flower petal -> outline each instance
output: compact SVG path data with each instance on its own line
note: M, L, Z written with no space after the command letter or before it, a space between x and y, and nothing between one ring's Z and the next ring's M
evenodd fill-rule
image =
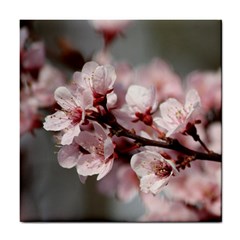
M87 151L90 153L92 153L96 151L96 146L98 146L99 142L97 138L94 134L91 133L86 131L82 131L75 139L76 142Z
M79 161L77 165L77 171L79 175L86 176L91 176L97 174L99 174L105 166L104 167L105 163L101 159L92 154L85 154L79 158Z
M82 73L89 75L87 76L92 76L95 71L95 69L99 66L96 62L92 61L85 63L82 69Z
M87 177L88 176L85 176L79 175L79 179L83 185L84 184L85 184Z
M81 130L80 131L80 127L77 123L77 125L71 125L67 130L62 137L61 142L62 145L68 145L72 143L74 138L74 137L78 136Z
M108 92L107 91L113 88L113 85L116 79L116 74L115 70L112 66L108 65L104 65L106 66L98 66L95 71L94 74L92 81L92 86L95 92L104 95Z
M76 166L80 154L79 148L77 144L73 144L69 145L65 145L59 150L58 155L58 161L60 165L61 166L65 168L71 168L75 166Z
M170 123L175 123L175 124L179 122L179 120L177 118L177 113L184 114L185 112L185 111L182 104L177 100L173 98L169 98L169 99L165 101L165 102L160 105L160 109L162 117L164 120Z
M57 111L57 112L53 114L46 117L43 126L47 131L59 131L63 129L68 127L71 123L71 122L63 111Z
M101 179L109 173L113 166L113 164L114 160L112 159L110 160L106 163L103 165L102 169L97 178L97 180L100 180Z
M54 96L58 104L65 110L70 110L78 106L76 103L75 98L71 93L66 87L58 87L55 91Z
M151 164L151 160L153 156L152 157L152 152L148 151L143 151L139 153L133 155L131 159L131 165L132 169L136 172L136 174L140 177L151 174L152 172Z
M193 110L200 106L201 101L197 91L194 89L190 89L192 90L189 90L186 96L185 105L184 107L185 109L188 113L192 113Z
M111 155L113 155L114 151L114 146L112 141L111 138L108 137L104 142L104 157L106 161Z
M141 86L135 85L131 85L128 89L125 99L127 103L133 110L135 112L145 113L150 107L155 109L152 110L155 110L157 106L157 101L156 97L155 90L154 88L146 88Z

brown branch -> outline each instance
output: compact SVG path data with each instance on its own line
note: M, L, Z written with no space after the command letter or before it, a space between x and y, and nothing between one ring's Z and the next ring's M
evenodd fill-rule
M105 108L106 112L104 115L100 115L96 116L96 112L95 111L94 117L88 115L89 120L93 120L103 124L105 124L111 127L112 133L119 137L122 136L135 140L135 142L141 145L142 146L154 146L162 148L174 150L182 153L189 156L194 156L195 161L196 160L207 160L211 161L220 162L222 161L222 155L216 153L211 151L212 152L205 153L196 151L188 148L182 145L177 139L167 138L166 141L158 141L149 139L139 136L120 125L117 121L114 115Z

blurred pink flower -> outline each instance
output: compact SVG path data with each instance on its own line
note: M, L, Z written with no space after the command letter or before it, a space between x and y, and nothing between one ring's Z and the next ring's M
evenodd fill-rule
M161 117L156 117L154 118L154 122L160 127L167 130L166 136L168 137L172 135L173 133L180 132L184 129L186 125L190 120L190 118L193 113L200 105L200 98L196 90L193 89L188 91L185 102L184 106L177 100L173 98L170 98L161 104L159 108L160 108Z
M75 138L76 143L78 143L84 151L83 152L84 154L80 156L77 166L77 170L78 174L85 177L98 174L97 180L102 179L112 168L114 160L114 145L111 138L108 137L107 130L103 129L103 127L97 123L93 123L94 129L93 133L86 131L82 131L79 136Z
M65 78L61 72L56 68L48 64L45 64L41 69L39 73L38 80L37 82L32 82L31 86L32 96L34 98L35 98L39 107L47 107L52 105L55 103L54 94L53 94L57 87L61 87L60 86L65 84Z
M132 168L136 173L140 179L140 188L142 192L156 194L160 192L165 185L167 185L172 175L177 173L177 170L173 162L162 157L159 153L146 150L139 153L133 155L131 159L131 166Z
M221 129L222 127L220 122L215 122L213 123L212 123L208 126L207 133L209 141L208 148L209 146L209 149L215 152L220 153L222 152L221 145L221 134L222 130Z
M29 38L29 34L28 29L24 27L20 31L20 57L21 71L28 72L32 72L39 71L40 68L44 65L45 59L45 47L43 42L42 41L32 42L26 49L25 44L26 40Z
M202 214L201 218L209 218L210 215L221 216L221 168L219 163L214 163L211 162L202 164L200 168L191 169L180 174L170 182L166 191L167 195L171 198L177 201L182 201L188 204L198 207Z
M164 196L158 195L160 196L154 196L151 194L146 194L142 193L141 198L146 209L146 211L144 215L140 217L139 221L168 221L172 222L172 221L176 222L189 221L198 221L200 220L199 216L196 211L195 211L182 202L172 201L168 199Z
M37 107L28 99L24 99L20 104L20 134L21 136L24 134L28 132L34 132L32 131L36 128L42 127L42 125L40 115L37 110Z
M104 39L105 43L105 46L107 46L120 34L121 34L124 29L125 28L129 25L130 21L131 20L92 20L91 22L96 31L97 31L103 34Z
M136 174L130 166L126 164L125 164L121 166L120 166L117 172L118 185L117 186L117 196L120 200L125 202L129 202L138 194L139 190L139 182L138 178Z
M161 102L167 99L168 98L174 98L181 99L183 95L183 91L180 77L176 74L168 64L162 60L157 58L155 58L147 65L142 66L136 70L136 83L140 84L144 86L154 86L156 90L156 95L159 102Z
M207 72L201 72L197 71L193 72L188 75L186 80L187 82L188 88L193 88L197 90L201 98L202 102L202 106L205 111L208 111L212 109L217 109L218 111L221 107L221 99L222 101L221 94L221 70L219 70L215 72L205 71Z

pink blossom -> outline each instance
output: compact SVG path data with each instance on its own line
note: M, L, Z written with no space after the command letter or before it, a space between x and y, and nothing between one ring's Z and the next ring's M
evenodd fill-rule
M110 65L99 66L96 62L90 61L92 62L87 62L83 67L81 72L75 72L73 78L76 83L85 90L86 89L91 89L92 92L94 97L99 97L99 95L105 95L113 90L113 86L116 79L116 73L114 68Z
M146 194L142 193L141 198L145 207L146 211L144 215L138 220L143 221L172 221L176 222L187 221L198 221L201 219L200 218L197 212L193 209L187 206L184 202L172 201L168 199L163 195L154 196L151 194Z
M39 113L38 113L36 105L32 103L29 99L25 99L21 101L20 106L20 135L22 135L30 131L31 132L36 128L42 127L42 123L41 122Z
M129 23L131 21L127 20L92 20L92 23L96 30L104 32L119 32L123 30Z
M45 64L41 69L39 73L38 80L37 82L32 82L31 86L32 96L34 98L35 98L39 107L47 107L53 105L55 102L54 96L53 94L57 87L59 87L65 83L65 79L62 73L56 68L48 64Z
M191 168L186 170L172 179L168 186L165 190L166 195L170 198L175 200L187 203L197 207L202 218L208 219L213 214L216 216L221 216L221 166L218 162L204 161L197 162L193 162Z
M170 179L172 175L177 173L177 171L173 162L162 157L159 153L146 150L136 154L132 156L131 161L131 166L132 168L136 173L140 179L140 187L142 192L156 194L160 192L162 188L163 187L168 184L169 180Z
M92 100L91 96L87 90L82 92L82 94L78 94L77 96L69 91L66 87L60 87L56 89L54 96L57 103L61 106L62 110L59 110L53 114L45 118L44 128L49 131L57 131L64 130L64 134L62 137L61 144L67 145L72 143L74 137L80 133L80 124L84 123L85 117L85 109L92 106Z
M97 123L93 123L94 129L93 133L86 131L82 131L79 135L75 140L81 147L83 150L84 148L83 154L79 159L77 167L77 171L79 175L84 176L89 176L98 174L97 180L102 179L112 168L114 160L114 145L110 137L108 137L107 130L105 130Z
M214 72L209 71L203 72L196 71L191 73L188 75L186 80L187 82L188 88L193 88L197 90L201 98L202 102L202 106L205 111L208 111L212 109L217 109L217 110L221 108L221 70L217 70L219 71Z
M38 71L43 65L45 61L45 49L44 44L42 41L32 42L26 49L25 44L26 41L29 37L29 33L28 29L24 27L20 31L20 55L21 71L29 72Z
M118 184L117 187L117 195L118 199L123 200L121 201L129 202L138 194L139 190L139 181L136 174L129 165L128 165L125 164L120 167L117 173Z
M114 39L118 34L122 33L123 29L129 25L130 20L92 20L91 22L93 26L96 30L97 31L103 34L104 39L105 43L105 46L109 45Z
M148 87L153 85L155 87L156 91L156 95L159 102L161 102L165 100L170 97L179 99L182 98L183 92L181 81L180 77L178 76L168 64L161 59L155 58L147 65L142 66L136 70L136 77L137 81L136 82L144 86Z
M153 87L147 88L141 86L135 85L131 85L128 89L125 99L126 99L127 104L129 111L130 116L134 119L138 119L142 121L148 125L151 125L152 121L152 119L151 114L157 109L157 105L158 103L156 97L155 90Z
M211 124L210 124L207 130L208 140L209 138L209 143L208 145L209 149L214 151L218 153L221 153L221 137L222 127L220 122L215 122Z
M159 108L160 108L161 117L156 117L154 118L154 122L160 127L167 130L166 136L168 137L174 133L182 131L190 120L190 118L193 113L200 105L200 99L198 94L197 91L192 89L188 92L186 96L185 104L184 106L177 100L173 98L170 98L161 104Z

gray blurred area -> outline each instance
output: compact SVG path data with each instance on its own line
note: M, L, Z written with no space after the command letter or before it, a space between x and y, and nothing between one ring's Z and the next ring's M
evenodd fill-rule
M20 159L21 163L21 185L20 208L21 221L91 221L95 222L102 221L136 221L144 212L143 206L138 196L131 203L123 203L113 198L108 198L96 191L96 177L89 177L85 185L81 184L75 169L65 169L59 166L57 160L57 151L52 134L42 129L37 129L34 136L29 133L21 137L20 145L21 151ZM183 78L193 70L217 70L221 65L221 36L222 22L218 20L185 20L177 21L139 20L131 22L124 32L124 36L120 36L112 45L111 50L115 60L127 62L134 66L148 64L152 58L159 57L168 62L179 75ZM94 31L88 21L62 20L40 20L33 23L36 34L44 40L46 48L52 53L58 52L57 39L63 37L69 40L73 47L81 52L85 59L89 59L91 55L101 49L103 41L100 35ZM49 60L58 67L64 69L70 77L72 72L54 60L50 55Z

